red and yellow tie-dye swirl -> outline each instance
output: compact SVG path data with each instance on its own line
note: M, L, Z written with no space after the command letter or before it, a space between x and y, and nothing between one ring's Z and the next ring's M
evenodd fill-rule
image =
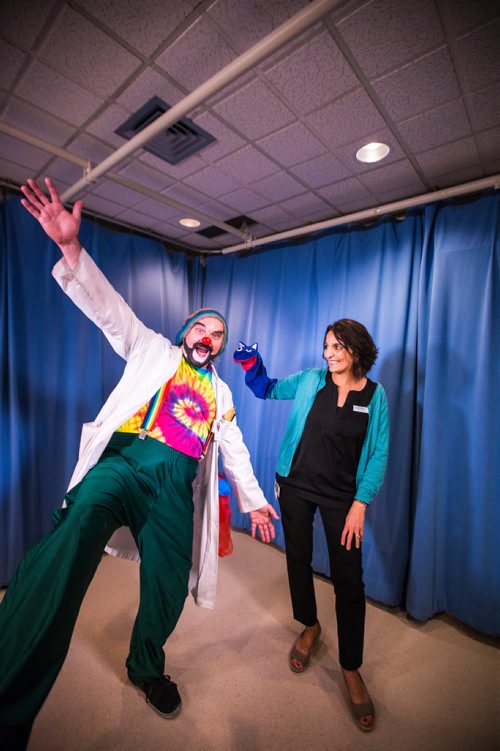
M215 395L212 383L212 370L196 369L183 357L179 367L167 386L153 426L148 431L148 435L189 456L199 458L216 413ZM119 428L120 432L140 433L149 406L149 402Z

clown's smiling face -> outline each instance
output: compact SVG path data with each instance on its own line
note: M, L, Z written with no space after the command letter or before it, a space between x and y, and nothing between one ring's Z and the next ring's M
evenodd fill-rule
M190 363L196 367L207 367L210 362L214 359L220 351L222 347L224 339L224 325L220 319L212 316L207 316L199 319L191 328L184 339L182 347L185 356Z

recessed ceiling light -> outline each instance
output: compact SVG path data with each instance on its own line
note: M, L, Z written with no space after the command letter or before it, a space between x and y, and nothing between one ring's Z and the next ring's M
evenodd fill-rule
M359 149L356 153L357 160L362 162L369 163L377 162L383 159L388 155L390 150L389 146L383 143L371 142Z
M179 220L179 222L182 226L190 228L196 228L200 226L201 222L193 218L184 218Z

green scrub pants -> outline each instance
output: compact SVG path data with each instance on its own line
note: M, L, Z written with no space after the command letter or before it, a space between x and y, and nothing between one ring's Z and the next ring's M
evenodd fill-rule
M55 511L55 528L24 556L0 606L0 741L5 740L3 747L24 748L24 743L9 744L9 738L28 736L33 721L51 688L63 664L82 600L100 561L106 544L114 531L123 525L130 528L140 553L140 603L131 638L129 654L126 663L129 676L135 681L164 675L163 645L178 621L188 592L188 580L191 563L193 528L192 484L197 470L197 461L151 438L141 439L131 433L114 433L98 464L66 496L67 507Z

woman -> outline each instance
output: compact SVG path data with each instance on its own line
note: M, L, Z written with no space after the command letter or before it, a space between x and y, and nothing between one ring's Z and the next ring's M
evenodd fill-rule
M361 555L366 509L382 484L387 461L389 430L387 399L383 387L366 377L379 352L364 325L349 319L341 319L329 326L325 334L323 355L328 369L308 369L279 380L269 378L255 346L251 357L244 355L245 346L240 344L234 358L244 366L246 383L258 397L270 399L293 399L294 403L280 449L276 476L285 538L288 575L294 618L305 626L289 652L289 667L298 674L307 668L321 633L317 613L311 564L314 514L319 507L325 531L335 596L340 663L350 699L350 706L357 725L366 732L372 731L375 724L375 709L359 672L363 654L365 603Z

